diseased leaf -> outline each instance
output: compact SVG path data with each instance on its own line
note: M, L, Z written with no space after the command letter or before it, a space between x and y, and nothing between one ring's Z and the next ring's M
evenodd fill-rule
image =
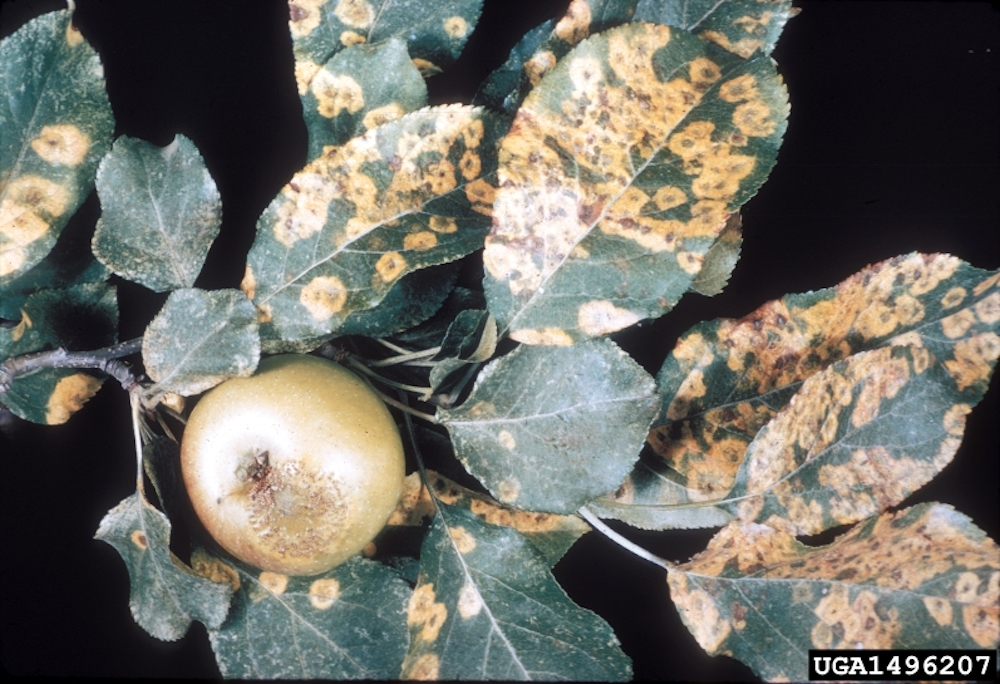
M415 270L456 260L480 247L488 229L493 187L485 180L495 169L496 118L480 109L464 106L429 108L374 129L310 163L291 180L258 220L256 241L250 251L242 289L258 308L264 338L290 340L311 338L335 331L349 314L376 306L400 278Z
M770 59L761 55L746 61L685 32L651 24L629 24L583 41L548 74L523 103L501 147L493 226L484 248L485 289L490 311L515 340L531 344L559 345L607 334L667 312L690 287L731 214L757 191L773 165L788 114L786 91Z
M943 365L956 378L954 403L974 404L985 390L999 345L1000 303L999 273L976 269L951 256L911 254L868 267L832 288L788 296L766 304L740 320L722 319L699 324L683 335L656 377L665 402L649 436L650 445L688 488L691 500L719 501L731 490L748 444L789 400L807 377L850 355L890 343L911 344L928 350L934 363Z
M517 111L530 83L525 69L527 61L536 54L542 44L549 38L556 23L554 18L543 23L526 33L512 49L506 61L489 75L480 86L472 103L486 106L496 111L512 115ZM535 78L535 85L540 79L540 75ZM550 67L555 65L554 55Z
M485 522L494 525L511 527L525 537L545 559L549 567L554 566L571 546L584 534L591 529L578 515L559 515L526 511L501 504L487 495L472 491L429 469L427 475L435 498L453 507L469 511ZM413 473L405 479L399 504L387 522L388 526L418 526L435 516L434 504L426 487L422 485L419 473Z
M786 22L798 12L789 0L640 0L635 12L635 21L645 21L664 24L689 30L700 37L744 58L748 58L758 51L769 55L774 48Z
M962 514L943 504L923 504L895 513L887 513L864 522L825 547L807 547L790 534L754 523L733 522L718 533L705 551L668 573L671 597L688 629L709 654L727 653L749 665L757 675L769 681L808 681L808 649L996 649L1000 638L1000 547Z
M48 13L31 21L0 44L0 286L6 285L39 263L52 249L62 229L93 187L95 170L110 143L115 123L104 86L103 69L96 53L71 23L71 10Z
M798 535L815 534L839 525L854 523L899 503L938 474L949 463L960 445L966 416L981 397L957 391L954 378L923 347L900 345L859 353L806 379L788 404L759 432L748 448L728 498L739 501L724 505L742 520L763 522ZM993 352L993 363L1000 352L1000 337Z
M401 672L404 679L543 680L625 681L631 674L631 662L620 649L613 631L599 616L574 604L562 590L535 549L512 528L487 524L470 511L441 504L421 552L421 572L406 613L412 642Z
M124 136L116 140L111 151L102 161L97 173L97 188L103 210L93 240L93 253L115 273L158 292L192 287L205 261L211 244L218 235L222 222L220 194L194 143L182 135L177 135L169 145L159 148L145 141Z
M701 269L692 281L691 290L706 296L714 296L722 292L730 278L740 255L742 244L742 221L739 214L732 214L729 219L725 228L716 241L705 254L705 260Z
M45 289L29 296L19 311L19 322L13 327L0 326L0 360L26 354L63 348L72 351L88 351L114 344L117 340L118 307L114 289L105 283L80 285L60 290ZM8 391L0 395L0 401L16 415L32 422L51 425L64 423L100 389L104 378L91 371L60 368L47 368L13 378Z
M172 292L161 310L147 328L143 337L142 354L147 374L157 383L147 391L150 397L172 392L185 396L201 393L228 378L250 376L256 368L261 353L254 308L238 290L204 291L191 288Z
M296 77L300 84L338 52L349 46L360 44L376 45L395 37L403 38L414 63L425 76L437 73L451 64L458 58L480 15L483 0L439 0L435 2L411 2L407 0L289 0L290 28L296 65Z
M339 146L377 126L400 118L405 114L424 107L427 102L427 89L424 80L410 59L404 41L398 38L373 46L359 45L351 46L338 53L312 75L308 83L299 85L309 138L308 159L313 160L322 155L326 146Z
M411 590L393 571L379 563L356 557L323 574L309 577L291 577L200 554L194 566L198 572L232 582L236 588L230 615L223 626L209 629L209 636L222 676L237 679L397 679L408 642L404 610Z
M594 340L571 348L522 346L485 366L466 402L458 408L439 411L439 418L449 431L462 464L500 501L523 509L567 514L574 512L582 505L617 488L636 461L658 400L651 377L610 340Z
M233 589L229 584L210 581L196 574L177 559L169 550L170 524L166 517L147 502L144 496L137 491L109 512L101 522L95 537L113 546L124 560L130 576L130 609L136 622L152 636L165 641L176 641L185 635L193 619L202 622L210 629L219 627L226 618Z

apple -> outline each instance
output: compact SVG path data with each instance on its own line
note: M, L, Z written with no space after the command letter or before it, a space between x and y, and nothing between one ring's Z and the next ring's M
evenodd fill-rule
M254 376L227 380L203 396L191 413L181 442L181 463L184 482L197 515L210 535L230 554L260 569L290 575L321 574L359 552L379 533L398 502L405 474L404 452L398 429L385 404L361 379L339 365L314 356L290 354L263 359Z

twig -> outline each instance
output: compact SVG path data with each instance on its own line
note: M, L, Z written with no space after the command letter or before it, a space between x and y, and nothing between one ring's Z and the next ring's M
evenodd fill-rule
M657 556L616 532L608 526L584 506L578 510L579 515L600 532L619 545L636 555L664 569L671 570L676 568L675 564Z
M62 368L92 369L106 373L119 382L124 389L131 391L138 383L129 366L119 359L140 352L142 341L140 337L101 349L82 352L72 352L62 348L49 351L32 353L10 358L0 364L0 396L9 391L12 383L17 376L29 374L43 369Z

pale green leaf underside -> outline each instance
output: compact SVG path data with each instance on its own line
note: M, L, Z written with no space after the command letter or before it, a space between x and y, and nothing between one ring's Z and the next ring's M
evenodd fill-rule
M523 509L572 514L583 504L616 489L635 463L659 399L650 376L610 340L595 340L572 347L536 347L524 345L485 366L465 404L455 409L438 411L453 440L457 456L467 468L500 501Z
M256 313L244 295L236 290L207 291L191 289L173 291L161 310L147 328L143 337L142 354L147 374L157 383L147 391L153 396L173 392L186 396L201 393L228 378L249 376L255 369L260 356L260 345Z
M229 617L223 625L209 630L209 636L222 676L235 679L397 679L408 642L405 609L410 589L393 571L377 562L355 557L323 574L310 577L291 577L264 572L234 562L227 570L221 560L218 566L238 577L240 587L234 597Z
M759 524L734 522L719 532L703 553L668 573L671 598L688 628L708 654L726 653L744 662L766 681L808 681L808 649L996 649L999 643L997 577L1000 572L1000 548L965 516L944 504L923 504L865 521L827 546L809 548L790 535Z
M145 141L124 136L115 141L111 151L102 161L97 173L97 188L103 210L93 240L93 253L115 273L158 292L192 287L201 270L213 241L218 235L222 221L220 195L194 142L178 134L168 146L159 148Z
M730 216L758 190L774 163L788 112L786 92L771 60L761 55L746 61L683 31L650 24L628 24L583 41L550 71L524 102L502 144L493 225L484 253L488 307L515 340L531 344L565 344L606 334L667 312L688 289Z
M403 677L420 679L620 681L629 679L632 665L619 646L613 631L599 616L572 603L550 573L545 561L524 537L511 528L487 524L468 511L441 504L421 552L421 573L408 609L411 643L403 668Z
M60 232L93 187L95 170L109 145L115 123L104 86L103 68L96 53L71 24L71 11L51 12L28 23L0 44L0 287L10 282L41 261L52 248Z
M136 492L110 511L101 522L95 537L114 547L124 560L130 576L130 609L137 623L151 635L164 641L175 641L184 636L193 620L201 621L211 629L220 626L226 618L233 589L228 584L213 582L197 575L173 556L169 549L171 523L162 513L151 506L140 492Z

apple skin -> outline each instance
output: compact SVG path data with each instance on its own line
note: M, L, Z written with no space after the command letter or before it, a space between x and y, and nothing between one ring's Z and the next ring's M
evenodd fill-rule
M380 531L398 502L405 473L404 449L395 421L383 402L361 379L337 364L313 356L283 355L263 359L253 377L230 379L208 392L192 410L181 444L181 472L194 509L210 535L231 555L263 570L290 575L314 575L327 571L363 549Z

